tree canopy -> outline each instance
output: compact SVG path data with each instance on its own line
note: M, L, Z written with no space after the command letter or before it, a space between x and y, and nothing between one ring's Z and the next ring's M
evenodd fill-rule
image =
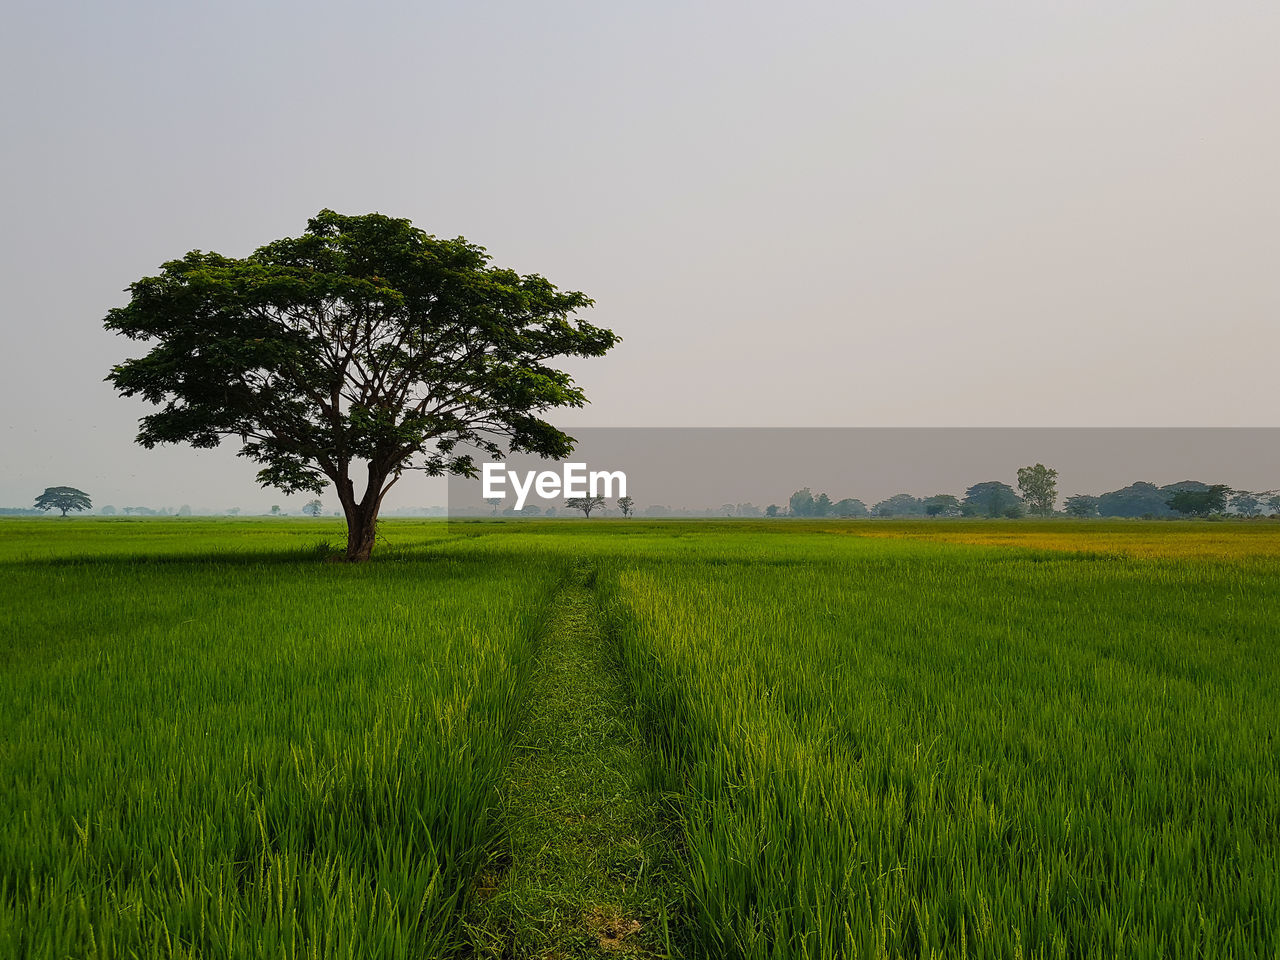
M34 507L41 511L46 512L53 508L61 511L61 516L66 517L69 511L81 512L91 509L92 505L90 497L82 491L76 488L68 486L48 487L39 495L35 499Z
M512 451L560 459L572 452L573 439L540 417L547 410L585 405L586 398L568 374L548 363L559 356L603 356L619 337L574 317L593 303L584 293L559 290L543 277L492 266L486 250L463 239L437 239L403 220L376 214L349 217L326 209L310 221L303 236L270 242L242 260L196 250L131 285L128 305L108 312L105 327L151 346L148 353L114 366L107 379L125 396L140 396L161 409L141 419L138 442L149 448L165 442L212 448L228 437L240 440L240 454L261 464L258 481L286 492L320 492L332 482L348 522L348 560L368 559L374 543L377 516L384 496L406 470L475 476L474 451L497 459Z
M1008 484L997 481L986 481L974 485L968 488L962 502L962 509L966 515L975 515L991 517L1015 516L1021 513L1023 504L1021 499Z
M1250 517L1258 515L1263 510L1263 502L1259 497L1248 491L1242 490L1232 491L1229 501L1230 508L1235 512L1243 516Z
M1027 466L1017 469L1017 485L1031 511L1041 516L1052 515L1057 497L1056 482L1058 471L1037 462L1034 466Z
M1211 485L1205 490L1189 489L1180 489L1175 491L1168 497L1167 504L1173 510L1185 515L1204 516L1214 513L1220 513L1225 510L1230 489L1227 485Z
M961 505L959 499L953 495L947 494L938 494L927 498L923 501L925 512L929 517L949 517L961 515Z
M1067 498L1064 505L1068 515L1079 518L1097 517L1099 497L1082 494L1077 494Z
M927 511L924 501L907 493L899 493L877 503L871 510L873 515L882 517L901 516L917 516L922 515Z
M581 510L588 519L592 510L603 507L606 501L604 497L592 495L592 496L569 498L565 500L565 506L570 509Z
M1199 481L1184 480L1162 486L1139 481L1118 490L1107 492L1098 497L1097 510L1101 516L1128 517L1169 517L1178 512L1169 503L1174 494L1185 491L1201 493L1210 490L1210 485Z

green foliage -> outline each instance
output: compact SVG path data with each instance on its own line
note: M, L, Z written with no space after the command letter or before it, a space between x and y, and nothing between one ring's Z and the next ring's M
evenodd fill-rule
M1105 517L1146 517L1157 518L1174 516L1178 511L1169 504L1171 500L1177 493L1188 492L1200 494L1209 492L1214 487L1199 481L1185 480L1159 487L1147 482L1137 482L1123 488L1103 494L1098 499L1098 513ZM1200 503L1202 498L1193 497L1190 501L1183 499L1183 503ZM1223 492L1230 489L1220 485Z
M789 514L794 517L808 517L813 515L813 509L814 499L810 489L805 487L791 495L789 499Z
M947 494L938 494L923 500L925 514L932 517L950 517L959 516L962 512L960 501L955 496Z
M1171 494L1162 491L1153 484L1146 482L1137 482L1118 490L1105 493L1098 497L1098 513L1105 517L1141 517L1145 516L1158 517L1171 515L1172 511L1167 502Z
M876 504L872 509L872 515L883 517L903 517L924 515L926 510L924 501L907 493L898 493Z
M1070 516L1078 518L1096 517L1098 513L1098 507L1099 497L1081 494L1068 497L1064 504L1066 513Z
M989 481L972 485L966 492L961 505L965 516L982 516L993 518L1005 516L1011 511L1015 511L1014 516L1020 515L1022 501L1009 485L996 481Z
M861 500L847 498L833 502L825 492L815 497L807 486L791 496L789 500L789 515L795 517L820 518L829 516L842 517L868 516L868 510ZM777 516L780 510L775 504L765 511L766 516Z
M603 506L607 500L602 496L585 496L587 497L567 498L565 502L566 509L579 510L583 512L585 517L589 518L591 511Z
M334 487L348 517L350 559L367 558L382 497L406 469L421 469L429 475L475 474L474 450L497 459L507 450L560 458L572 451L572 439L539 416L548 410L583 406L586 398L567 373L548 364L558 356L601 356L618 341L612 332L573 318L592 301L580 292L562 292L545 279L492 266L485 250L462 239L443 240L384 215L345 216L326 210L310 221L304 236L268 243L243 260L197 251L162 265L160 274L132 283L128 305L108 312L106 328L150 345L146 354L114 366L107 379L125 396L138 396L162 409L143 418L137 440L146 447L169 442L212 448L225 437L239 438L241 454L260 463L259 482L289 493ZM363 495L356 491L357 469L367 475Z
M90 497L82 491L76 488L67 486L48 487L40 495L35 498L34 507L44 513L52 509L58 509L64 518L69 511L80 512L90 510L92 506Z
M1261 499L1248 491L1233 491L1230 497L1229 505L1232 510L1240 515L1249 517L1258 515L1261 511L1263 505Z
M1225 485L1214 485L1202 490L1192 489L1180 489L1173 492L1166 500L1168 507L1182 515L1205 516L1215 513L1221 513L1226 509L1227 499L1230 488Z
M1042 516L1052 516L1057 496L1056 483L1058 471L1038 463L1033 466L1020 467L1017 472L1018 487L1030 512Z
M630 517L634 511L635 501L630 495L618 497L617 504L624 517Z

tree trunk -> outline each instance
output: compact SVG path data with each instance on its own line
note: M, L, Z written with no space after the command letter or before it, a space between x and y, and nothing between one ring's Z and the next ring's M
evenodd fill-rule
M348 506L344 504L348 529L348 539L345 559L349 562L361 562L369 560L376 539L377 507L367 508L362 502Z
M363 562L369 560L376 540L377 521L383 497L390 485L384 486L387 476L376 467L370 466L369 480L362 499L356 500L353 484L345 472L334 481L346 518L348 530L348 540L345 560L349 562Z

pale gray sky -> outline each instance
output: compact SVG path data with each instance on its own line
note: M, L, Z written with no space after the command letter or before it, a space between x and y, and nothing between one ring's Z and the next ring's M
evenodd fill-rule
M225 452L142 451L131 444L141 406L115 397L101 377L134 348L99 327L125 285L193 247L241 256L265 241L298 233L321 207L406 216L428 231L483 243L499 262L587 292L599 302L592 318L625 337L611 357L573 365L594 404L565 422L614 426L1276 425L1275 366L1280 350L1280 6L1273 2L849 3L69 3L9 0L0 25L0 173L3 177L0 505L25 505L47 484L81 485L99 502L257 507L284 499L252 485L253 466ZM398 487L390 505L437 501L423 480Z

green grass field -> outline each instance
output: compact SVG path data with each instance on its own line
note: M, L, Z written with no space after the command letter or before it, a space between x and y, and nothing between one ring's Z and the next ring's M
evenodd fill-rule
M387 521L373 563L355 567L323 560L343 534L335 520L0 520L0 956L49 958L272 957L681 957L1278 958L1280 950L1280 523L1092 522Z

